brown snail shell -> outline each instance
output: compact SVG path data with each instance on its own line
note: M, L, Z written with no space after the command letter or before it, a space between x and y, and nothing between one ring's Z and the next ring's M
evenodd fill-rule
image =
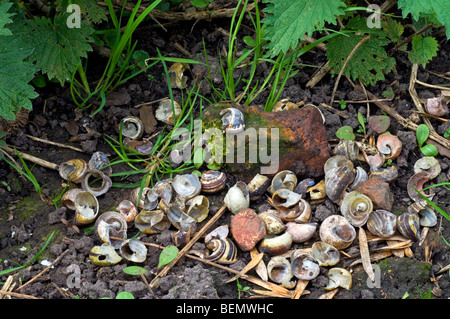
M77 194L81 192L84 192L84 190L80 188L73 188L64 193L64 194L61 199L62 202L71 210L75 210L75 204L74 204Z
M167 217L164 212L160 210L156 210L150 211L142 210L136 217L134 221L135 227L139 229L142 233L147 234L155 234L160 233L166 229L170 227L170 223Z
M371 155L366 155L364 152L364 157L369 166L370 166L371 170L375 170L381 167L385 162L385 156L379 152L375 153L377 154Z
M104 242L112 246L117 249L121 245L122 241L126 239L127 235L127 223L123 217L119 213L111 211L107 211L98 217L95 223L95 231L100 239ZM117 237L119 239L113 239Z
M227 207L233 214L237 214L241 210L249 207L250 203L250 199L248 185L241 181L238 181L234 186L230 188L224 198L224 202Z
M89 171L83 176L82 182L81 180L81 185L84 190L89 192L96 196L96 197L100 196L104 194L109 190L112 185L112 181L111 180L106 174L101 171L94 169ZM89 179L92 177L100 178L102 181L100 186L98 187L91 186Z
M385 159L389 159L393 160L397 158L400 154L402 149L402 143L398 137L394 135L387 133L385 133L378 136L376 146L380 153L384 155Z
M258 214L259 218L264 222L266 230L266 234L269 235L277 235L284 231L286 229L286 225L283 222L278 211L271 209L268 210Z
M329 199L334 202L338 202L343 196L345 192L348 187L354 180L356 176L356 171L351 161L347 160L344 164L338 167L329 169L325 176L326 193Z
M78 224L88 224L94 221L98 214L99 210L99 204L96 197L92 194L88 192L85 191L77 193L74 203L75 211L75 222Z
M110 166L110 162L108 158L105 153L98 151L94 153L93 153L88 163L89 169L92 170L94 169L103 171L109 177L112 173L112 167Z
M286 232L290 234L292 238L292 242L295 243L301 243L311 239L316 232L318 224L314 222L312 223L301 223L290 222L286 223Z
M275 104L275 105L272 110L272 112L278 112L290 110L299 108L299 105L295 103L291 102L289 98L284 99L280 100Z
M153 147L153 144L150 140L146 139L138 140L134 140L129 138L125 138L124 140L123 138L123 145L126 147L131 149L141 155L150 155L152 151Z
M371 213L367 221L367 227L370 232L374 235L382 237L389 237L395 234L396 229L397 217L389 211L378 209Z
M396 226L397 230L404 236L415 241L419 239L419 233L420 223L418 215L414 213L410 213L408 212L402 214L397 217L397 221Z
M255 200L261 197L267 190L270 186L271 182L269 178L267 176L257 173L253 178L248 185L251 200Z
M122 129L121 133L123 137L128 138L135 140L136 140L140 139L143 135L144 131L144 127L142 121L138 118L134 116L128 116L124 118L123 118L121 122Z
M119 252L122 257L127 260L133 262L137 263L141 263L145 261L146 260L147 252L147 248L140 240L134 239L132 240L127 240L123 241L119 247Z
M90 250L89 257L90 260L94 265L102 267L105 266L111 266L119 263L123 258L118 254L113 246L104 243L100 246L95 246Z
M429 180L433 179L439 175L441 171L441 167L438 160L435 158L430 156L426 156L416 161L416 162L414 166L414 173L418 173L421 171L426 171L429 175Z
M229 231L229 225L228 227L227 223L216 228L205 236L205 241L204 239L205 244L209 243L212 239L224 239L228 237Z
M411 199L422 204L423 202L425 206L426 201L417 193L419 192L430 199L432 199L434 195L434 194L433 190L430 190L428 194L427 194L422 191L423 187L424 184L430 180L430 176L428 172L424 171L419 171L421 172L416 173L408 180L407 187L408 194Z
M352 276L350 272L344 268L336 267L331 269L330 269L327 276L329 280L328 284L325 288L325 290L332 290L336 288L341 287L348 290L351 288L352 284Z
M184 89L186 86L187 78L188 77L184 76L184 72L189 68L188 64L180 62L174 62L170 67L168 71L168 74L170 82L171 88L173 88Z
M325 180L321 180L320 182L308 188L307 189L307 193L308 193L311 200L311 204L316 205L317 205L325 201L327 197L326 190Z
M449 112L449 110L445 99L443 95L438 97L432 98L428 98L424 106L427 113L440 117L442 116L446 116Z
M397 179L398 175L398 169L396 165L390 165L386 167L372 168L370 173L370 177L377 177L389 183Z
M214 250L210 255L205 257L205 259L216 262L220 264L231 264L237 261L237 248L233 241L228 238L223 239L213 239L207 243L207 248Z
M292 253L291 260L291 268L293 275L299 279L304 280L311 280L317 277L320 272L320 268L317 261L311 254L303 252L302 250L296 250Z
M81 159L73 159L60 164L58 170L59 170L59 174L63 179L68 180L75 183L80 183L82 179L85 174L89 169L88 164L85 160Z
M135 205L131 201L127 200L122 200L119 204L117 208L119 213L122 215L127 222L131 222L134 220L138 213L138 211Z
M327 175L330 170L346 165L346 163L350 161L346 156L340 155L333 155L335 156L331 156L324 164L324 174Z
M301 199L298 204L299 210L300 213L298 217L295 218L295 222L300 223L307 223L311 220L312 210L310 205L305 199Z
M352 190L354 188L364 181L367 181L369 177L365 169L359 166L357 167L356 168L356 174L355 178L351 184L349 185L348 189Z
M312 247L312 251L311 253L317 261L320 267L321 266L333 266L337 264L339 262L340 258L340 254L338 250L333 246L327 243L320 241L313 243Z
M280 255L288 251L292 244L292 237L289 233L285 232L283 234L271 237L267 237L262 240L260 244L260 250L270 256Z
M148 187L146 187L142 188L142 192L140 187L138 187L133 190L131 194L130 199L139 209L150 211L155 209L157 207L158 203L158 196L156 192L152 189ZM141 193L141 195L139 198L139 193Z
M324 220L320 226L319 233L321 240L322 241L332 245L339 250L345 249L350 246L356 237L356 231L355 229L346 218L340 215L331 215Z
M173 109L172 106L172 100L168 99L165 99L160 102L158 107L156 111L155 112L155 116L158 120L170 125L174 125L175 121L179 116L180 115L182 110L180 105L177 101L173 101ZM174 112L172 111L175 111L175 120L174 117Z
M359 227L364 225L373 209L373 203L369 197L357 191L353 191L346 194L344 197L340 206L340 210L343 216L355 227Z
M349 159L349 160L354 161L358 160L360 150L359 147L355 141L351 140L340 140L340 141L336 147L332 150L333 155L340 155L344 156Z
M223 190L226 184L226 180L227 178L225 173L223 172L218 171L214 170L208 170L202 173L200 181L201 185L201 191L208 194L213 193L219 192L219 191Z
M241 111L235 108L226 108L219 113L222 117L223 131L224 133L233 134L237 134L245 130L245 124L244 117Z
M291 266L289 262L285 257L280 256L276 256L271 258L267 266L267 270L268 276L273 282L277 283L286 288L290 289L295 287L295 281L290 281L294 276L292 272Z

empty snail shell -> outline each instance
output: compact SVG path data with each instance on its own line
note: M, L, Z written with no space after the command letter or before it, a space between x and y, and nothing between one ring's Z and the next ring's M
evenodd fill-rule
M408 212L417 214L427 206L427 202L425 201L423 201L419 202L415 201L408 206L407 211Z
M419 232L420 224L418 215L414 213L410 213L408 212L402 214L397 217L397 221L396 226L397 230L404 236L410 239L414 240L418 240L419 238Z
M340 210L343 216L355 227L359 227L364 225L373 209L373 203L369 197L357 191L353 191L346 194L344 197L340 206Z
M179 103L170 99L165 99L160 102L158 107L155 112L155 116L158 120L170 125L174 125L176 117L177 118L178 118L182 111L181 107ZM175 120L174 117L174 111L175 113ZM172 101L173 103L173 109L172 106Z
M302 280L311 280L317 277L320 272L320 268L317 261L311 254L303 252L302 250L295 250L291 256L291 270L294 276Z
M385 159L391 159L391 160L395 159L400 155L402 148L402 143L398 137L394 135L387 133L385 133L378 136L376 146L380 153L384 155Z
M84 190L80 188L73 188L64 193L64 194L61 199L61 200L69 209L74 210L75 210L75 199L78 193L83 192L84 192Z
M82 179L85 174L89 169L88 164L85 160L81 159L71 159L73 160L66 161L59 165L59 174L63 179L68 180L75 183L80 183Z
M321 180L320 182L308 188L307 189L307 195L308 193L311 200L311 204L316 205L317 205L325 201L327 197L326 190L325 180Z
M180 62L175 62L175 63L171 65L168 71L168 74L170 82L171 87L174 88L182 89L186 87L187 76L184 76L184 72L189 68L188 64Z
M222 115L223 132L225 133L232 134L236 134L242 132L245 128L245 124L244 117L241 111L235 108L226 108L220 112L221 117Z
M150 155L152 151L153 147L153 144L149 139L135 140L129 138L125 138L124 140L123 138L123 145L133 150L139 154L142 155Z
M425 171L428 172L430 181L432 179L433 179L439 175L441 171L441 167L438 161L435 157L427 156L425 156L415 162L414 167L414 173L417 173L421 171Z
M214 261L220 264L231 264L237 261L237 248L233 241L228 238L224 239L213 239L207 243L207 247L214 251L209 255L204 258L208 260Z
M150 211L142 210L136 217L134 221L135 227L139 229L142 233L147 234L155 234L160 233L166 229L170 227L170 223L167 217L164 212L160 210L156 210Z
M123 137L132 139L136 140L141 138L143 136L144 132L144 127L142 121L138 118L134 116L128 116L124 118L123 118L120 125L122 126L122 128L121 133Z
M234 186L230 188L224 198L224 202L227 207L233 214L237 214L241 210L249 207L250 203L249 192L248 185L241 181L238 181Z
M202 195L197 195L186 203L188 207L189 207L187 211L187 215L193 218L199 223L203 221L208 215L209 211L209 206L210 204L208 198Z
M105 243L112 245L114 248L118 248L122 242L122 241L126 239L127 233L127 223L123 217L119 213L111 211L107 211L100 215L97 219L95 223L95 231L100 239Z
M430 205L426 205L425 207L418 212L419 218L419 224L424 227L434 227L437 223L437 217L435 212L432 206Z
M259 198L266 192L269 187L271 183L270 179L267 176L259 174L256 174L253 178L248 185L251 200L255 200Z
M275 105L272 110L272 112L277 112L290 110L299 108L299 104L298 104L291 102L289 98L284 99L280 100L275 104Z
M389 211L379 209L372 212L369 216L367 223L367 227L370 232L374 235L386 238L391 236L395 234L396 228L396 223L397 217Z
M78 224L88 224L94 221L98 214L99 210L99 204L96 197L92 194L88 192L84 191L78 193L75 198L74 204L75 208L75 222Z
M273 177L271 185L269 190L272 194L278 190L282 189L286 189L293 192L297 184L297 176L292 171L288 170L284 170L279 172Z
M397 179L398 175L398 169L396 165L388 165L390 166L375 168L376 167L371 168L370 177L377 177L389 183Z
M290 233L284 232L283 234L271 237L271 235L263 239L260 244L260 250L270 256L280 255L288 251L292 244L292 237Z
M150 211L155 209L157 207L158 203L158 194L152 189L148 187L144 187L144 188L137 187L132 191L130 200L140 209L146 210ZM141 194L140 196L138 195Z
M82 188L96 196L100 196L104 194L109 190L112 185L112 182L110 178L105 174L101 171L94 169L89 171L83 176L81 183ZM90 184L90 178L92 177L101 178L101 185L97 187Z
M173 188L178 195L183 198L188 199L192 198L200 193L202 187L199 179L197 175L193 174L177 174L173 180L172 185Z
M428 98L424 106L427 113L437 116L446 116L449 112L447 104L445 99L443 95L438 97L432 98Z
M320 226L319 233L321 240L322 241L332 245L339 250L344 249L351 245L354 240L356 236L356 231L355 229L346 218L340 215L331 215L324 220Z
M331 269L330 269L327 276L329 281L328 282L327 286L324 288L327 290L332 290L336 288L341 287L348 290L351 288L352 284L352 277L350 272L344 268L336 267Z
M359 166L357 167L356 168L356 174L355 178L351 184L349 185L348 189L352 189L359 185L361 182L366 181L367 181L369 177L365 169L360 166Z
M336 147L332 150L333 155L341 155L347 157L349 160L354 161L358 160L359 153L360 151L359 147L355 141L351 140L340 140L340 141Z
M89 253L89 258L92 263L97 266L110 266L114 265L118 263L122 260L122 257L118 254L113 246L104 243L100 246L93 246Z
M306 223L310 221L311 219L312 212L311 205L304 199L300 199L298 206L300 214L295 218L295 222L300 223Z
M127 222L132 222L135 218L137 215L138 211L135 205L131 201L127 200L122 200L119 204L117 208L118 212L122 215Z
M146 260L147 252L147 248L140 240L134 239L132 240L127 240L123 241L119 247L119 252L122 257L127 260L133 262L137 263L141 263L145 261Z
M302 195L302 197L306 196L308 188L313 186L315 183L314 179L308 178L299 182L295 188L294 191L295 192L301 195Z
M229 228L227 224L225 224L216 228L205 236L205 241L204 239L205 244L209 243L212 239L224 239L228 237L229 232Z
M91 170L95 169L103 171L109 177L112 173L112 168L110 164L109 160L105 153L98 151L94 153L93 153L88 163L89 169Z
M383 166L385 162L385 156L379 152L375 153L377 154L371 155L364 155L365 160L368 164L370 166L371 170L375 170Z
M334 202L339 202L345 193L345 192L348 187L354 180L356 176L356 171L351 161L347 160L342 166L328 170L325 176L326 193L329 199Z
M286 232L290 234L292 238L292 242L295 243L301 243L311 239L316 232L318 224L314 222L310 223L301 223L290 222L286 223Z
M346 164L349 160L346 156L340 155L335 155L328 158L328 159L324 164L324 174L327 175L330 170L340 167Z
M287 208L291 208L297 205L301 199L301 195L287 189L278 189L273 193L272 197L272 201L273 205L277 208L282 207Z
M292 272L291 266L289 262L285 257L279 256L275 256L270 259L267 265L267 270L268 276L273 282L277 283L286 288L289 289L293 288L295 285L295 281L290 281L294 276Z
M311 253L317 261L320 267L321 266L333 266L337 264L339 262L340 258L340 254L338 250L333 246L327 243L320 241L313 243L312 247L312 251Z
M214 170L208 170L202 173L200 181L201 185L201 191L208 194L213 193L219 192L219 191L223 190L226 184L226 180L227 178L225 173L223 172L218 171Z
M264 222L266 230L266 234L269 235L277 235L284 231L286 229L286 225L283 222L278 211L271 209L268 210L258 214L259 218Z
M179 208L178 205L166 203L164 200L160 200L163 205L159 205L165 212L171 224L176 228L184 232L189 232L193 233L195 231L197 223L195 219L188 215Z
M408 180L407 187L408 194L411 199L417 202L422 203L426 203L426 201L420 196L418 192L427 197L431 200L433 198L434 194L433 190L430 190L428 194L424 193L423 189L423 185L430 180L430 176L428 172L424 171L419 171L421 172L416 173Z
M170 202L173 194L173 188L171 180L161 180L156 183L152 189L154 193L154 194L158 196L158 198L163 199L167 202Z

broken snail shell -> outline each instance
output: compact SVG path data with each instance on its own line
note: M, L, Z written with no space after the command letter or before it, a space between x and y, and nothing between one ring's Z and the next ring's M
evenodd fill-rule
M127 240L123 241L119 247L119 252L122 257L127 260L133 262L137 263L141 263L145 261L146 260L147 252L147 248L140 240L134 239L132 240Z
M99 210L99 204L96 197L92 194L88 192L84 191L78 193L75 198L74 204L75 208L75 222L78 224L88 224L94 221L98 214Z
M258 173L253 178L248 185L251 200L255 200L259 198L266 192L269 187L271 183L270 179L266 176Z
M135 205L131 201L127 200L122 200L119 204L117 208L118 212L122 215L127 222L132 222L135 218L137 215L138 211Z
M64 193L64 194L61 199L62 202L71 210L75 210L75 199L78 193L83 192L85 191L81 188L73 188Z
M182 111L181 107L179 103L173 100L169 99L165 99L160 102L158 107L155 112L155 116L158 120L170 125L174 125L176 117L177 118L178 118ZM174 117L174 111L175 113L175 120ZM172 106L172 101L173 103L173 109Z
M92 263L97 266L103 267L104 266L111 266L119 263L123 258L118 254L113 246L104 243L100 246L93 246L89 253L89 258Z
M155 209L157 207L158 203L158 196L156 192L152 189L148 187L146 187L142 188L142 192L140 187L138 187L133 190L131 194L130 199L139 209L150 211ZM141 195L139 198L139 193L141 193Z
M144 132L144 127L142 122L138 117L132 116L128 116L124 118L123 118L120 125L122 126L122 128L121 133L123 137L128 138L135 140L139 139L143 136Z
M325 176L326 193L329 199L334 202L339 202L342 198L346 190L349 186L354 180L356 176L356 171L354 168L353 163L348 159L344 164L335 168L328 170Z
M340 167L344 165L348 162L350 161L351 162L346 156L340 155L334 155L327 159L327 160L324 164L324 174L326 175L331 170Z
M208 215L209 211L209 205L210 205L209 201L207 197L202 195L198 195L193 198L189 200L186 204L188 206L187 215L193 218L198 223L202 222Z
M307 223L311 220L312 210L310 204L304 199L300 199L298 206L300 214L295 218L295 222L298 223Z
M277 112L290 110L299 108L299 105L300 103L304 104L301 102L298 104L296 103L291 102L289 98L285 98L278 101L275 105L272 110L272 112Z
M266 230L266 234L269 235L277 235L284 231L286 229L286 225L283 222L278 211L271 209L268 210L258 214L259 218L264 222Z
M314 222L310 223L305 223L287 222L286 225L286 232L290 234L292 238L292 242L295 243L301 243L306 241L312 238L312 237L315 233L317 229L318 224Z
M297 176L292 171L288 170L284 170L279 172L273 177L271 185L269 190L272 194L278 190L282 189L286 189L290 191L294 191L296 187L297 183Z
M241 111L235 108L226 108L218 114L222 116L223 132L225 133L232 134L236 134L242 132L245 128L245 124L244 117Z
M170 223L167 217L164 212L160 210L156 210L150 211L142 210L136 217L134 221L135 227L139 229L142 233L147 234L155 234L160 233L166 229L170 227Z
M306 178L298 183L294 190L294 192L295 192L303 196L306 196L308 188L313 186L315 183L314 179L310 178Z
M426 201L420 196L418 192L425 196L431 200L432 199L434 195L434 191L430 190L428 194L427 194L422 191L423 187L424 184L430 180L430 176L428 172L424 171L419 171L421 172L416 173L408 180L407 187L407 191L410 198L416 202L420 203L424 206L426 205Z
M337 146L332 151L333 155L341 155L347 157L349 160L354 161L358 160L359 153L360 151L359 147L355 141L351 140L340 140Z
M178 205L173 204L169 204L163 200L161 200L160 205L161 209L163 209L167 217L172 225L176 228L184 232L188 232L192 233L195 231L197 223L195 219L188 215L180 209Z
M419 232L420 224L418 215L414 213L412 213L406 212L408 213L403 213L397 217L397 221L396 226L397 230L404 236L410 239L414 240L418 240L419 238Z
M216 262L220 264L231 264L237 261L237 248L235 244L228 238L223 239L213 239L207 243L207 248L214 250L210 255L205 257L205 259Z
M372 234L377 236L386 238L391 236L395 234L396 229L397 217L389 211L379 209L374 211L370 214L366 224L368 229Z
M260 251L265 253L270 256L281 255L289 250L292 244L292 237L290 233L284 232L283 234L275 236L269 236L263 239L260 243Z
M424 227L432 227L436 226L437 222L437 217L435 212L432 206L427 204L425 207L418 212L419 218L419 224Z
M208 170L203 172L200 179L201 187L201 191L208 194L213 193L219 192L219 191L223 190L226 184L226 180L227 178L225 173L223 172L218 171L214 170Z
M433 179L439 175L441 171L441 167L438 160L434 157L430 156L425 156L415 162L414 167L414 173L418 173L421 171L426 171L429 175L429 180Z
M301 195L287 189L282 188L275 191L272 196L272 202L275 208L291 208L297 205L301 199Z
M126 240L127 234L127 223L123 217L119 213L111 211L107 211L100 215L97 219L95 223L95 231L100 239L105 243L112 245L116 249L120 246L123 240Z
M111 180L106 174L99 170L94 169L89 171L83 176L82 182L81 180L81 185L84 190L89 192L96 196L96 197L100 196L104 194L109 190L112 185L112 181ZM101 179L101 185L97 187L98 186L91 186L90 181L91 177L93 177Z
M295 285L295 281L290 281L294 276L292 272L291 266L288 260L284 257L279 256L275 256L270 259L267 266L267 270L268 276L273 282L277 283L286 288L289 289L293 288Z
M250 203L249 192L248 185L241 181L238 181L234 186L230 188L224 198L224 202L227 207L233 214L237 214L241 210L249 207Z
M123 145L133 150L139 154L142 155L150 155L152 151L153 147L153 144L149 139L135 140L129 138L125 138L124 140L123 138Z
M389 183L397 179L398 175L398 169L396 165L390 164L392 165L390 165L386 167L381 167L377 168L373 167L371 168L370 177L377 177Z
M229 231L229 225L228 227L227 223L216 228L212 231L206 235L204 240L205 244L207 244L213 239L224 239L228 237Z
M362 182L367 181L369 177L365 169L360 166L356 167L356 174L355 178L351 184L349 185L348 189L353 189L357 186Z
M110 162L106 154L100 151L96 151L98 152L93 153L88 163L89 169L91 170L95 169L103 171L109 177L112 173L112 167L110 166Z
M317 261L311 254L303 252L302 250L297 249L292 253L291 258L291 270L294 276L302 280L311 280L317 277L320 272L320 268Z
M312 251L311 253L317 261L320 267L321 266L333 266L337 264L339 262L340 258L340 254L338 250L333 246L327 243L320 241L313 243L312 247Z
M378 136L376 146L380 153L383 154L385 159L389 159L393 160L397 158L400 154L402 149L402 143L398 137L394 135L387 133L385 133Z
M88 164L85 160L81 159L74 159L67 161L60 164L58 170L59 170L59 174L63 179L68 180L75 183L80 183L82 179L85 174L89 169Z
M338 250L342 250L350 246L356 237L356 231L355 229L346 218L340 215L331 215L324 220L321 225L319 230L319 234L322 241L332 245L338 249Z
M174 177L172 184L172 187L179 196L187 200L194 197L200 193L202 187L199 179L197 175L193 174L179 174Z
M331 269L330 269L327 276L329 281L328 282L327 287L326 285L325 290L332 290L339 287L349 290L351 288L352 284L352 277L350 272L344 268L336 267Z
M444 116L446 116L449 112L449 110L445 99L443 95L441 95L441 96L433 98L429 98L427 99L425 105L424 103L425 111L428 113L439 117Z
M175 62L175 63L171 65L168 71L168 74L170 82L171 88L173 88L184 89L186 86L187 76L184 76L184 72L189 68L188 64L180 62Z
M365 160L370 167L371 170L375 170L382 167L383 166L385 162L385 158L384 155L379 152L375 153L377 154L371 155L366 155L364 152L364 156Z
M340 206L340 210L343 216L355 227L359 227L364 225L373 209L373 203L369 197L357 191L352 191L345 195Z
M307 195L308 193L311 200L311 204L316 205L317 205L325 201L327 197L326 190L325 180L321 180L320 182L308 188L307 189Z

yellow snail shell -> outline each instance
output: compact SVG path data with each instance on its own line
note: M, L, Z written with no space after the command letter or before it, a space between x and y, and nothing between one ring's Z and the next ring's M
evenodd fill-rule
M128 117L123 118L121 122L122 129L121 133L123 137L128 138L135 140L140 139L143 135L144 131L144 127L142 121L138 118L134 116L126 116Z
M340 206L340 210L343 216L355 227L359 227L364 225L373 209L373 203L369 197L357 191L353 191L346 194L344 197Z
M63 179L68 180L75 183L80 183L82 179L85 174L89 169L88 163L85 160L81 159L73 159L62 163L59 167L59 174Z
M114 265L118 263L122 260L122 257L116 252L114 247L105 243L100 246L95 246L90 250L89 257L90 260L94 265L102 267L105 266L110 266Z

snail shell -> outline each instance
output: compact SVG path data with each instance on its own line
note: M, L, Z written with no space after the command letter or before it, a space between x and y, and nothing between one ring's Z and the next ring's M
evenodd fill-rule
M122 257L116 252L114 247L105 243L100 246L95 246L90 250L89 257L90 260L94 265L103 267L104 266L110 266L114 265L118 263L122 260Z
M396 165L390 165L386 167L381 167L377 168L373 167L371 168L370 177L377 177L389 183L397 179L398 175L398 169Z
M226 239L229 233L229 228L227 224L225 224L216 228L205 236L205 240L203 241L207 244L208 243L213 239Z
M237 214L241 210L249 207L250 203L249 192L248 185L241 181L238 181L234 186L230 188L224 198L224 202L227 207L233 214Z
M75 204L74 204L77 194L81 192L84 192L84 190L80 188L73 188L64 193L64 194L61 199L61 200L69 209L74 210L75 210Z
M187 215L190 216L199 223L203 221L208 215L209 211L209 206L210 204L208 198L202 195L197 195L186 203L189 207L187 211Z
M169 228L170 223L167 217L162 210L158 210L150 211L142 210L136 217L134 221L135 227L139 229L142 233L147 234L155 234L160 233L164 230Z
M204 258L211 261L215 261L220 264L231 264L237 261L237 246L228 238L223 239L213 239L207 243L207 247L214 251L209 255Z
M184 76L184 72L189 68L188 64L180 62L175 62L175 63L171 65L168 71L168 74L170 82L171 87L174 88L182 89L186 87L187 76Z
M432 206L431 205L427 205L422 209L418 212L419 218L419 224L424 227L432 227L436 226L437 222L437 217L435 212Z
M418 240L419 238L419 232L420 224L418 215L414 213L410 213L408 212L402 214L397 217L397 221L396 226L398 231L404 236L410 239L414 240Z
M385 162L385 156L379 152L375 153L377 154L371 155L364 155L364 157L369 166L370 166L371 170L375 170L380 168Z
M275 105L272 110L272 112L277 112L290 110L299 108L299 105L295 103L291 102L289 98L284 99L280 100L279 100Z
M358 160L359 153L360 151L359 147L355 141L351 140L340 140L340 141L336 147L332 150L333 155L340 155L344 156L349 159L349 160L354 161Z
M200 193L202 187L199 179L197 175L193 174L180 174L175 176L173 180L172 186L176 193L181 197L186 199L186 200L194 197Z
M164 99L164 100L160 102L158 107L156 111L155 112L155 116L158 120L170 125L174 125L175 122L174 117L174 110L175 112L175 118L178 118L182 111L181 107L179 103L175 101L173 101L173 109L172 106L172 100L168 99Z
M150 140L146 139L138 140L134 140L129 138L125 138L123 141L123 145L131 149L141 155L150 155L152 151L153 147L153 143Z
M127 223L123 217L119 213L111 211L107 211L98 217L95 223L95 231L100 239L104 242L112 246L117 249L121 245L122 241L126 239L127 233ZM110 237L118 238L120 239L113 239Z
M138 118L134 116L128 116L124 118L123 118L121 122L122 129L121 133L124 137L136 140L140 139L143 135L144 131L144 127L142 121Z
M286 224L286 232L290 234L292 238L292 242L295 243L301 243L306 241L312 238L312 237L315 233L317 229L318 224L314 222L312 223L301 223L289 222L287 223Z
M333 266L337 264L339 262L340 258L340 254L338 250L333 246L329 244L324 242L319 241L312 244L312 254L317 261L320 267L321 266Z
M63 179L68 180L75 183L80 183L82 179L85 174L89 169L88 164L85 160L81 159L73 159L62 163L59 167L59 174Z
M300 223L306 223L310 221L311 220L312 210L310 205L306 200L302 199L301 198L298 205L299 209L299 213L300 212L299 216L295 218L295 222Z
M171 224L176 228L184 232L188 232L192 233L195 231L197 223L195 219L185 213L176 205L167 203L163 200L161 200L162 205L160 206L165 212Z
M315 185L314 179L308 178L299 182L293 191L303 196L306 196L308 188L313 186L314 185Z
M132 191L130 200L137 205L138 208L141 209L149 211L153 210L157 207L158 203L158 196L156 192L152 189L148 187L146 187L142 188L142 193L140 187L137 187ZM139 193L141 193L141 196L139 196Z
M245 128L245 124L244 117L241 111L235 108L227 108L223 110L218 114L222 116L223 132L225 133L232 134L236 134L242 132Z
M308 193L311 200L311 204L316 205L317 205L325 201L327 197L326 190L325 180L321 180L320 182L308 188L307 189L307 193Z
M260 250L270 256L281 255L289 250L292 244L292 235L286 232L283 234L271 237L267 237L262 240L260 244Z
M213 193L219 192L219 191L223 190L226 184L226 180L227 178L225 173L223 172L218 171L214 170L208 170L202 173L200 181L201 185L201 191L208 194Z
M77 194L75 198L74 204L75 210L75 222L78 224L88 224L94 221L98 214L99 210L99 204L96 197L92 194L86 191L82 191Z
M428 194L425 194L422 190L424 184L430 180L430 176L428 172L424 171L419 171L421 172L416 173L408 180L407 187L408 194L411 199L417 202L422 203L424 207L426 204L426 201L417 193L419 192L430 199L431 201L432 197L433 199L434 193L431 189Z
M351 190L352 189L359 185L361 182L366 181L369 179L368 175L365 169L359 166L357 167L356 168L356 174L355 178L348 188L349 189Z
M131 201L127 200L122 200L119 204L117 208L119 213L122 215L127 222L132 222L135 218L137 215L138 211L135 205Z
M263 222L264 222L266 230L266 234L271 235L277 235L284 231L286 229L286 225L283 222L278 211L271 209L268 210L263 212L258 215Z
M387 133L385 133L378 136L376 146L380 153L384 155L385 159L391 159L391 160L395 159L400 155L402 148L402 143L398 137L394 135Z
M269 187L271 183L270 179L266 176L260 174L256 174L253 178L248 185L249 190L250 194L250 198L251 200L255 200L259 198L266 192Z
M302 280L311 280L317 277L320 272L320 268L317 261L311 254L303 252L302 250L296 250L292 253L291 260L291 270L294 276Z
M272 197L272 201L273 205L277 208L291 208L298 204L301 199L301 195L287 189L278 189L273 193Z
M427 156L426 156L416 161L416 162L414 166L414 173L418 173L421 171L426 171L429 175L429 180L433 179L439 175L441 171L441 167L437 159L433 157Z
M364 225L373 209L373 203L369 197L357 191L353 191L346 194L344 197L340 206L340 210L343 216L355 227L359 227Z
M145 261L146 260L147 252L147 248L140 240L134 239L132 240L127 240L123 241L119 248L120 255L127 260L133 262L137 263L141 263Z
M272 194L278 190L282 189L286 189L290 191L294 191L297 184L297 179L296 174L289 170L284 170L279 172L273 177L270 189L270 191Z
M344 288L348 290L351 288L352 282L352 277L350 272L344 268L336 267L331 269L330 269L327 276L329 280L327 286L324 288L327 290L332 290L336 288L340 287Z
M449 112L448 107L443 95L438 97L432 98L428 98L424 106L427 113L437 116L446 116Z
M328 170L325 176L326 193L328 197L332 202L337 202L341 199L349 185L353 182L356 176L356 171L351 161L347 160L343 165L335 168Z
M288 260L284 257L276 256L271 258L267 266L267 270L268 276L273 282L277 283L286 288L289 289L293 288L295 285L295 281L290 281L294 276L292 272L291 266Z
M344 249L351 245L353 241L356 237L356 231L355 229L346 218L340 215L331 215L324 220L321 225L319 230L319 234L322 241L332 245L339 250Z
M389 237L395 234L396 228L396 223L397 217L389 211L378 209L370 214L367 223L367 227L370 232L374 235L382 237Z
M93 194L95 196L100 196L104 194L109 190L112 185L112 181L111 180L106 174L99 170L94 169L89 171L83 176L82 182L81 180L81 185L84 190L89 192ZM92 177L100 178L102 181L100 186L99 187L95 187L91 186L89 179Z
M333 155L335 156L331 156L324 164L324 174L327 175L330 170L340 167L344 165L350 161L351 162L346 156L340 155Z
M110 166L110 162L108 158L105 153L98 151L94 153L93 153L90 160L89 159L88 165L90 170L100 170L104 172L109 177L112 173L112 167Z

